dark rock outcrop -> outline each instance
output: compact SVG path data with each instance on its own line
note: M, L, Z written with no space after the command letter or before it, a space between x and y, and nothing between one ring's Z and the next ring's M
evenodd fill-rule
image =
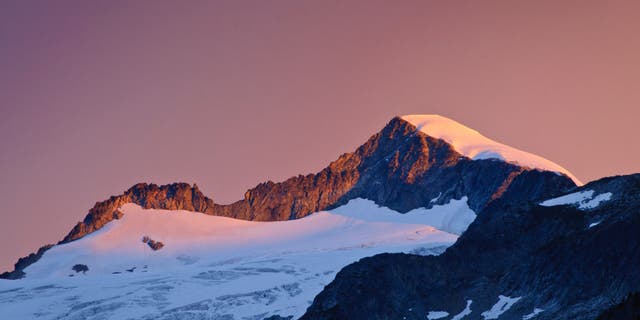
M159 241L156 241L147 236L144 236L142 240L142 242L148 245L152 250L156 251L161 249L164 247L164 243Z
M620 303L615 305L604 312L596 319L601 320L640 320L640 292L636 292L629 295L625 300Z
M267 318L262 319L265 320L289 320L293 319L293 316L291 316L283 317L278 315L274 315Z
M344 268L336 277L315 299L302 319L425 319L429 311L447 311L452 316L460 313L471 299L471 313L464 319L483 319L481 313L490 310L500 295L520 299L502 315L499 319L521 319L538 308L544 310L533 319L594 319L605 310L622 301L631 293L640 290L640 192L640 174L602 179L575 190L594 190L595 194L612 192L612 198L591 209L583 210L571 205L545 207L533 202L510 201L511 194L508 188L500 199L488 205L455 244L440 256L421 256L401 254L385 254L363 259Z
M84 274L89 270L88 266L84 264L77 264L73 266L72 269L74 271L77 273L81 272Z
M24 274L24 269L38 260L39 260L42 255L49 249L55 245L49 244L38 249L37 251L19 259L14 265L14 270L9 272L5 272L0 275L0 279L18 279L24 277L25 273Z
M151 240L146 244L153 250L156 251L161 249L164 247L164 243L159 241Z

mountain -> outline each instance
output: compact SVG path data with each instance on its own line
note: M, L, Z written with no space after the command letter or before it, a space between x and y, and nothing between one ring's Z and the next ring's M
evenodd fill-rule
M117 208L127 203L134 203L149 209L185 210L251 221L279 221L301 218L315 212L335 208L357 198L368 199L402 213L421 207L428 208L466 197L469 207L477 213L487 204L500 198L506 190L511 190L513 201L524 198L535 198L571 188L579 181L563 168L543 158L497 143L454 121L440 116L431 115L394 117L380 132L374 135L354 152L342 155L317 174L300 175L279 183L265 182L247 191L243 199L228 205L217 204L203 194L197 187L182 183L160 186L142 183L134 186L122 194L96 204L89 212L58 244L68 243L98 230L121 215ZM32 255L17 263L14 271L0 276L6 278L22 278L24 268L35 261L39 255Z
M118 195L96 204L81 221L55 246L49 245L18 261L13 271L4 273L0 277L18 281L0 281L0 306L9 307L14 318L86 319L107 317L141 319L241 318L258 319L271 315L300 316L312 300L342 267L361 258L384 252L401 252L425 255L438 255L455 242L459 235L465 237L477 214L497 207L544 199L574 189L580 182L563 168L543 158L497 143L450 119L430 115L396 117L355 151L341 156L318 173L294 177L279 183L265 182L246 192L243 199L228 205L216 204L194 185L176 183L162 186L141 183Z
M243 199L228 205L215 204L212 200L203 195L195 185L175 184L159 187L155 185L137 184L123 194L97 204L82 221L64 239L62 243L77 239L100 228L118 216L116 208L125 203L135 203L147 208L194 211L214 215L254 221L280 221L300 218L315 212L340 206L355 198L369 199L379 204L402 212L421 207L429 208L434 205L447 203L452 199L468 198L469 206L475 211L479 211L488 203L498 198L507 188L514 187L520 188L520 197L533 197L556 190L565 190L575 185L569 178L579 183L573 176L561 167L541 158L494 142L488 143L489 139L477 142L492 154L498 154L495 150L497 145L503 152L504 158L492 158L486 153L479 159L470 158L458 152L455 145L443 140L442 129L438 129L438 135L430 136L427 127L441 128L445 124L451 126L451 132L459 132L456 138L467 137L477 140L482 135L452 120L437 116L410 117L395 117L378 133L374 135L354 152L344 154L318 173L298 176L279 183L269 182L263 183L246 192ZM417 119L436 119L427 125L423 122L411 122ZM469 141L461 150L465 152L473 141ZM509 153L516 154L517 158L505 158ZM550 190L546 185L558 185Z
M634 319L623 317L611 317L611 314L633 314L630 308L637 304L637 296L631 295L640 290L640 274L637 270L640 260L640 174L602 179L543 201L525 201L520 203L497 201L484 208L458 241L441 255L425 257L405 254L385 254L363 259L344 268L328 286L316 298L302 319L462 319L545 319L594 319L614 305L623 303L604 314L605 319Z

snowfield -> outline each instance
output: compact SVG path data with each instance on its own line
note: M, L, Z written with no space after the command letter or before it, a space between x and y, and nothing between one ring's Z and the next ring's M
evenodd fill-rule
M443 140L452 145L455 150L466 157L476 160L487 159L496 159L517 164L521 166L556 172L564 174L571 178L578 186L583 184L572 174L567 170L559 165L547 159L509 146L492 140L484 136L477 131L451 119L437 115L405 115L400 118L412 124L419 130L429 136Z
M110 223L100 230L74 242L53 247L39 261L25 269L26 278L18 280L0 280L0 308L5 319L260 319L273 314L298 317L302 315L313 299L341 268L364 257L386 252L401 252L425 254L440 254L458 238L456 234L435 229L434 225L460 234L475 217L463 198L431 209L417 209L404 215L362 199L356 199L335 210L315 213L302 219L277 222L252 222L183 211L147 210L133 204L123 205L124 217ZM156 252L141 240L145 236L164 243L164 247ZM77 273L71 269L76 264L85 264L89 271Z
M427 318L429 320L434 320L444 318L448 316L449 314L448 312L440 311L430 311L429 313L428 311Z
M613 194L609 192L603 193L598 195L594 197L594 190L587 190L569 194L541 202L540 205L550 207L548 206L569 205L576 205L579 209L584 210L594 209L599 206L602 202L609 201Z
M499 295L498 299L499 299L497 303L493 305L491 309L486 311L481 314L485 320L494 319L498 319L503 313L507 311L517 302L522 298L520 297L513 298L502 295Z

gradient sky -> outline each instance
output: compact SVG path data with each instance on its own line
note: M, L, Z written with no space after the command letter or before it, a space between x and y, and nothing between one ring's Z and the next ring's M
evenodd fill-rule
M44 244L59 241L95 202L120 193L137 182L195 182L217 202L227 203L241 198L245 190L264 180L282 180L293 175L318 171L342 153L352 151L396 115L416 113L437 113L459 121L496 140L541 155L564 166L585 182L604 176L640 172L639 124L640 116L640 1L500 1L147 1L1 1L0 6L0 269L8 269L16 259Z

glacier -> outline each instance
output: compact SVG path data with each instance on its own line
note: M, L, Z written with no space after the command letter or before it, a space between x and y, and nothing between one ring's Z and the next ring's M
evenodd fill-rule
M273 222L256 222L206 215L189 211L144 209L134 204L125 204L120 208L124 215L98 231L72 242L56 246L46 252L39 261L25 269L26 278L18 280L0 280L0 308L8 319L259 319L275 314L300 317L314 298L342 267L361 258L385 252L400 252L420 254L439 254L452 244L475 216L464 198L428 209L416 209L404 215L364 199L355 199L333 210L318 212L302 219ZM156 252L141 241L144 236L163 242L166 246ZM71 267L77 264L85 264L89 270L85 273L75 273Z

